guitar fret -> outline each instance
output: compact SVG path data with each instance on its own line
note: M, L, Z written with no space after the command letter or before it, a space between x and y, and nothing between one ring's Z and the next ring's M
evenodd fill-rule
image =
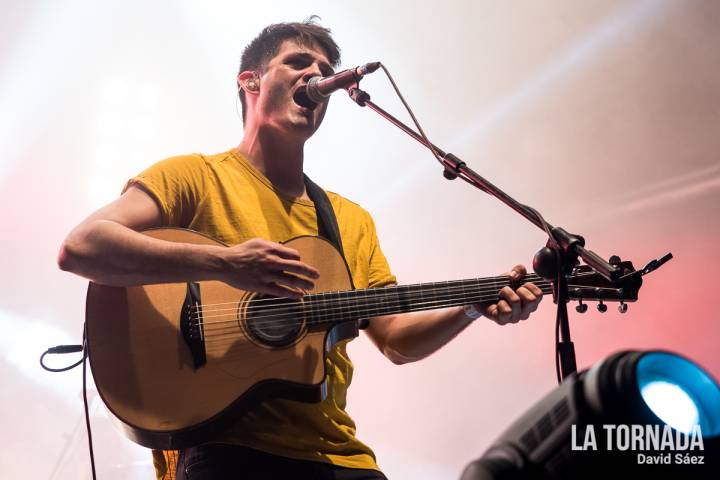
M341 292L341 298L340 303L343 320L348 320L352 319L355 313L353 307L350 302L350 295L348 291L344 291L346 292Z
M395 289L395 294L393 298L394 302L392 306L393 308L393 313L398 313L404 311L407 304L407 296L408 286L396 286Z
M378 309L376 309L374 313L384 315L397 313L399 302L399 292L395 286L387 289L379 289L377 293L378 298L381 299L381 304Z
M333 295L335 295L335 301L337 305L337 309L335 315L334 313L335 320L344 321L346 315L345 308L343 304L343 292L337 292Z
M320 305L322 309L320 319L322 322L326 322L330 320L330 315L331 311L328 305L329 304L327 292L321 294L321 303Z
M338 305L332 309L333 312L331 316L331 320L338 321L343 321L345 315L342 309L342 299L341 292L331 292L330 295L330 305Z
M303 315L306 320L306 321L310 322L314 321L313 315L313 311L312 307L313 303L312 300L306 298L302 303L302 309Z
M372 302L368 302L368 299L371 295L371 293L365 290L356 290L354 294L353 302L350 306L352 313L353 319L361 318L365 318L367 314L367 304Z
M483 302L487 300L487 295L480 293L481 292L483 287L481 281L482 283L482 279L478 278L477 281L477 285L480 298L480 301ZM493 281L493 286L494 284L494 279Z
M398 286L397 307L399 311L403 311L409 306L408 301L409 286Z

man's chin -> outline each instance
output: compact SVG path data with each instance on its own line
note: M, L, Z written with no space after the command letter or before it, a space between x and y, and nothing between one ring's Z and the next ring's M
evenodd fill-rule
M315 132L319 126L318 118L313 115L307 116L299 112L283 119L266 124L264 130L268 133L272 132L272 135L285 136L290 140L299 141L304 141L310 138Z
M306 139L313 135L317 129L318 125L314 116L297 115L297 118L294 118L286 124L286 132L291 135L296 135L305 136Z

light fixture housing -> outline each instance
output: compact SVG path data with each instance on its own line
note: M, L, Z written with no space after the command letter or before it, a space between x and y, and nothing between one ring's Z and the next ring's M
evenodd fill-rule
M538 402L508 428L479 459L471 463L463 472L461 480L565 479L585 478L630 478L636 474L645 477L668 473L684 478L720 478L720 385L697 364L678 354L665 351L623 351L610 356L585 371L572 375ZM700 451L697 438L692 448L669 449L668 435L672 436L673 446L683 446L699 434L702 447ZM702 457L703 464L685 464L684 460L692 461L692 457ZM647 457L669 463L647 464Z

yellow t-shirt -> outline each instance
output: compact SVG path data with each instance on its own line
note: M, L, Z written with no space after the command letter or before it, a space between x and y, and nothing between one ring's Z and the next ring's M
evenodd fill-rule
M315 205L310 201L286 196L274 189L270 181L235 151L207 156L198 154L170 158L159 162L129 181L125 188L137 183L153 196L162 210L162 226L187 228L207 234L230 245L238 244L255 237L282 242L301 235L318 235ZM347 390L352 380L353 366L346 352L346 342L339 342L328 355L326 359L328 396L320 403L305 403L279 399L265 401L227 429L214 441L247 446L273 454L299 459L326 462L341 466L379 470L372 450L355 437L355 424L345 410ZM396 281L380 248L372 217L358 205L332 192L327 192L337 219L345 256L355 288L382 287ZM163 478L167 455L153 452L158 478Z

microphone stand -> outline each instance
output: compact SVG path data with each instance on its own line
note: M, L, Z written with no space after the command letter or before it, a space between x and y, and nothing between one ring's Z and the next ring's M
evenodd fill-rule
M467 166L465 162L453 154L445 152L389 113L371 101L368 93L360 89L357 83L347 88L351 98L361 107L368 107L393 124L424 146L431 150L444 168L443 175L448 180L459 178L499 200L544 231L549 237L546 246L537 252L533 260L533 267L537 274L553 282L553 300L557 304L556 325L559 329L559 339L556 339L560 366L560 382L577 371L574 345L571 339L567 309L568 293L567 277L578 263L578 258L582 258L586 263L608 280L614 281L620 278L622 272L618 267L607 262L600 256L584 247L585 241L583 236L571 234L562 228L551 226L535 209L520 203Z

